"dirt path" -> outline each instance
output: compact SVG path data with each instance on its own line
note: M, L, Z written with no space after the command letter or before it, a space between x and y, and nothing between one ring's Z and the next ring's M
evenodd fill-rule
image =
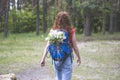
M55 80L53 78L49 73L48 69L45 67L43 68L38 68L32 69L28 69L20 73L16 74L17 76L17 80Z

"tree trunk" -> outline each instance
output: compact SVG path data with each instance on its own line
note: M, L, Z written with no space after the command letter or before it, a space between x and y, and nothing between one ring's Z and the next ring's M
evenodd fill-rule
M37 14L36 21L36 35L39 35L39 26L40 22L39 15L40 14L39 11L39 0L36 0L36 16Z
M2 13L1 15L2 11L2 0L0 0L0 19L2 15Z
M90 17L91 17L90 13L87 12L85 17L85 21L84 28L85 36L91 36L91 30L90 21Z
M80 19L80 15L78 15L77 20L77 32L80 33L81 26Z
M106 4L106 0L101 1L103 2L103 24L102 29L103 35L105 35L106 29L106 14L105 10L104 10L106 5L104 4Z
M0 33L2 29L2 1L0 0Z
M82 27L83 29L83 26L81 22L82 21L81 16L81 15L78 11L78 13L76 13L80 15L77 15L77 31L79 33L83 33L83 31ZM80 31L81 29L82 29L82 31Z
M62 0L60 0L58 1L59 5L58 3L59 10L60 12L63 8L62 7Z
M77 12L75 7L72 9L73 13L71 13L72 17L71 16L72 20L72 23L75 27L76 25L76 15L77 17L76 12Z
M1 28L2 20L2 1L0 0L0 28ZM0 30L1 30L1 29L0 29Z
M4 0L0 0L0 27L1 27L0 31L3 32L4 30L4 17L6 5L6 1Z
M32 0L32 7L35 7L35 0Z
M9 1L11 0L7 0L6 2L4 14L4 37L7 37L8 33L8 22L9 10L9 6L10 8Z
M43 22L42 20L43 25L42 23L43 29L44 34L47 30L47 18L46 20L47 16L47 0L43 0Z
M15 30L16 27L19 27L15 25L17 25L17 16L15 15L16 13L16 5L15 7L16 3L15 5L15 0L12 0L12 8L14 13L12 13L12 20L13 32L12 30L13 33L18 31Z
M116 32L120 32L120 12L118 12L116 18Z
M55 4L57 11L57 12L62 10L62 0L55 0Z
M17 0L17 10L21 10L21 0Z
M71 16L72 11L73 13L72 8L72 0L66 0L67 3L66 8L66 9L69 13Z
M114 30L114 14L112 12L110 15L110 20L109 33L112 34L113 34Z
M117 26L117 14L115 14L114 19L114 32L116 32Z
M69 12L72 22L72 23L75 27L76 24L75 23L76 18L75 20L75 9L74 11L75 6L74 8L72 2L74 1L72 0L66 0L67 4L66 6L66 10Z
M106 32L105 28L106 30L106 16L104 12L103 15L103 23L102 30L104 36L105 34L105 30Z

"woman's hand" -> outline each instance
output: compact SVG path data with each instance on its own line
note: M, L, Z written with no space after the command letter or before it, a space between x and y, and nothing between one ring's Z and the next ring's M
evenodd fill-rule
M42 67L46 66L45 65L45 61L46 60L42 59L40 65Z
M43 67L45 66L45 59L47 55L48 51L49 41L48 41L44 50L44 51L41 62L40 61L40 66Z
M78 57L77 61L78 67L81 63L81 59L79 58Z

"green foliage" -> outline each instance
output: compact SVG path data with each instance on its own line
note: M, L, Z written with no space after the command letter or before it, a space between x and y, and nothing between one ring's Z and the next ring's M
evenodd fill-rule
M11 11L10 15L10 19L9 22L11 26L10 29L11 27L11 32L15 33L28 32L35 31L36 27L36 23L35 25L36 17L35 19L36 16L32 13L34 12L27 10L29 9L25 9L20 11L18 10L14 11L16 10L12 11Z
M100 0L95 1L97 0L86 0L82 2L79 7L84 10L84 13L86 13L86 11L92 12L93 11L100 10L100 9L102 6L102 1Z
M46 18L47 22L47 29L48 31L50 27L51 28L54 22L55 17L59 10L60 11L68 11L72 19L71 18L71 22L76 29L77 32L82 33L83 33L84 29L85 21L84 23L85 19L86 13L89 13L91 16L91 23L92 31L96 33L99 32L103 31L101 30L103 25L103 14L105 14L106 20L106 28L107 32L109 30L109 26L110 20L109 15L112 13L116 14L117 20L116 18L117 22L116 23L117 27L119 26L119 17L120 9L118 0L69 0L61 1L61 5L62 7L57 6L55 3L56 0L48 0L47 3L48 3L47 10L47 14ZM25 6L21 7L21 10L17 10L15 7L12 9L10 9L9 16L8 26L9 30L7 31L14 33L20 33L27 32L31 32L36 30L36 4L32 5L32 1L25 1L25 3L20 4ZM3 32L4 24L4 16L0 17L0 32ZM39 14L40 22L40 26L42 26L42 20L43 16L42 11L42 4L40 0L40 16ZM40 27L41 32L43 29L43 27ZM120 29L118 28L116 28L116 29Z
M74 23L75 28L76 26L77 32L82 33L83 33L84 29L84 25L85 21L84 23L85 19L86 13L89 13L91 16L91 25L93 30L97 29L96 33L97 32L100 32L101 31L100 28L102 25L102 17L101 19L102 13L102 1L100 0L95 1L97 0L83 0L80 2L79 0L75 1L73 0L72 8L74 9L74 14L72 18L76 18L72 20L76 23ZM72 12L71 14L73 14ZM77 21L74 21L75 20Z

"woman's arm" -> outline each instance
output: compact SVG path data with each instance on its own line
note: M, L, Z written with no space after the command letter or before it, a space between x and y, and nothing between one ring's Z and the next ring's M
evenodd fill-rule
M48 41L46 46L44 50L43 56L42 57L40 65L41 63L41 67L45 66L45 59L47 55L48 51L49 41Z
M81 63L81 61L80 54L76 43L76 39L75 32L72 37L73 49L78 59L77 60L78 65L82 64Z

